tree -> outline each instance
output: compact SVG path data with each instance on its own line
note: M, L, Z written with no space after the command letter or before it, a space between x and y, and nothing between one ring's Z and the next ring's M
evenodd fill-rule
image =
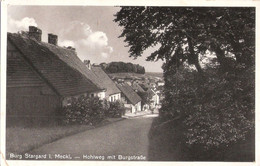
M144 67L137 64L128 63L120 62L111 62L111 63L104 65L106 64L102 64L102 67L109 73L122 73L127 72L143 74L145 73L145 69Z
M114 21L124 28L120 37L125 37L125 41L130 48L130 56L135 57L141 56L144 50L158 45L159 49L155 51L149 56L148 55L147 60L156 60L161 59L167 61L165 62L172 61L177 65L187 62L195 66L198 72L202 72L202 71L199 61L199 55L204 55L207 50L215 52L220 65L224 65L226 57L230 54L236 55L233 59L236 63L251 66L254 59L254 52L255 10L254 8L213 8L189 7L191 8L178 7L174 8L170 7L122 7L120 11L116 14L116 18ZM180 54L175 54L176 51L183 52Z
M233 8L235 7L126 7L122 7L120 11L115 15L116 17L114 21L124 28L120 37L125 37L125 41L129 49L130 56L136 58L142 55L145 50L157 46L158 48L147 57L147 61L156 61L160 59L165 62L162 67L164 71L165 86L164 87L164 98L160 112L160 118L174 119L178 115L183 128L183 132L186 137L185 142L190 145L199 144L206 149L213 147L225 147L240 140L244 140L248 138L249 133L254 133L254 70L255 48L255 8L245 7ZM209 53L213 54L216 58L208 62L210 65L214 63L214 67L202 68L201 57L209 55ZM196 71L192 70L191 66L195 66Z

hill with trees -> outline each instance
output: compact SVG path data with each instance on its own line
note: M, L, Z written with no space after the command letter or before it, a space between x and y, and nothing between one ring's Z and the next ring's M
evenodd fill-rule
M144 67L139 65L140 64L136 64L121 62L111 62L107 64L106 63L102 63L100 64L103 69L108 73L132 73L145 74L145 69Z

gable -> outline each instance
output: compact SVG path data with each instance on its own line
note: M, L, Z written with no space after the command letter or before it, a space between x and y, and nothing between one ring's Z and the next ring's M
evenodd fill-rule
M28 64L22 57L21 55L10 42L8 42L7 57L7 87L14 87L37 86L42 86L44 83L42 79L40 77Z

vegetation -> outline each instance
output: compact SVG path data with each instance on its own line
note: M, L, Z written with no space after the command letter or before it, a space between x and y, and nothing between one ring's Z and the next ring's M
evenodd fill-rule
M120 102L118 101L114 101L116 102L112 102L108 103L108 106L105 112L106 117L115 118L123 117L121 116L124 115L125 111L124 105Z
M89 97L81 96L78 98L73 98L71 104L66 106L62 108L61 113L62 115L63 113L63 119L66 124L90 124L90 125L99 123L100 122L104 119L105 113L105 111L103 107L102 102L98 97Z
M18 154L22 154L39 147L45 144L55 141L64 137L78 133L84 131L88 129L91 129L91 126L83 125L50 125L52 126L48 126L40 127L41 126L33 127L20 127L22 126L10 127L6 128L6 155L8 159L10 155L10 153Z
M18 154L22 154L32 150L39 147L43 145L57 140L67 136L75 134L100 125L119 120L124 112L124 106L119 102L110 102L102 101L95 97L93 98L81 96L78 99L74 98L71 104L67 106L62 108L61 110L57 111L57 115L62 123L57 123L55 124L51 123L43 125L32 126L26 127L19 126L9 127L6 130L7 143L6 147L7 157L11 153Z
M161 59L165 61L163 66L165 83L164 92L165 97L160 112L160 117L164 124L179 119L182 124L180 127L185 139L182 140L187 147L203 151L209 151L216 148L216 153L233 144L240 143L249 137L254 139L254 128L255 124L254 119L254 84L255 68L254 64L255 58L255 8L241 7L237 8L231 7L212 8L204 7L190 7L186 8L182 7L122 7L120 11L116 14L115 22L124 28L120 37L125 37L125 41L130 48L129 53L136 58L142 55L143 51L154 46L159 47L146 59L154 61ZM172 135L177 134L172 132Z
M81 124L94 125L99 123L103 120L108 117L111 118L116 118L121 117L124 113L124 109L123 104L117 101L115 102L109 102L105 100L103 101L96 97L81 96L78 98L73 98L73 99L70 105L63 107L61 111L60 110L60 114L62 114L63 119L61 120L67 124Z
M252 134L254 130L254 73L254 69L253 67L246 70L236 70L221 74L218 73L214 70L207 69L202 80L197 72L180 71L170 78L177 81L168 83L168 89L164 89L167 99L163 101L163 107L160 113L162 117L169 118L173 118L179 115L183 121L183 128L185 128L185 132L186 143L190 145L198 145L203 146L206 150L213 147L227 146L232 143L241 140L245 140L247 135Z
M127 72L132 73L145 74L145 69L144 67L137 64L128 63L120 62L112 62L108 64L102 63L101 65L106 72L109 73L122 73Z

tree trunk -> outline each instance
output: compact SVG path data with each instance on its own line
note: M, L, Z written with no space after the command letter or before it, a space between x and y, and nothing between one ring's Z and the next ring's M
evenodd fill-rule
M219 47L221 46L215 45L213 47L214 51L216 54L218 61L220 64L220 65L224 67L225 63L225 55L224 51Z
M225 71L226 71L230 69L231 66L232 68L232 64L228 64L230 63L227 61L226 55L225 57L225 52L221 49L219 44L213 44L212 47L213 51L216 53L217 59L220 64L220 68Z
M187 38L189 49L190 55L189 53L188 59L189 63L194 64L196 68L199 73L202 73L203 71L199 63L198 54L195 53L194 48L192 41L190 37L187 37Z

